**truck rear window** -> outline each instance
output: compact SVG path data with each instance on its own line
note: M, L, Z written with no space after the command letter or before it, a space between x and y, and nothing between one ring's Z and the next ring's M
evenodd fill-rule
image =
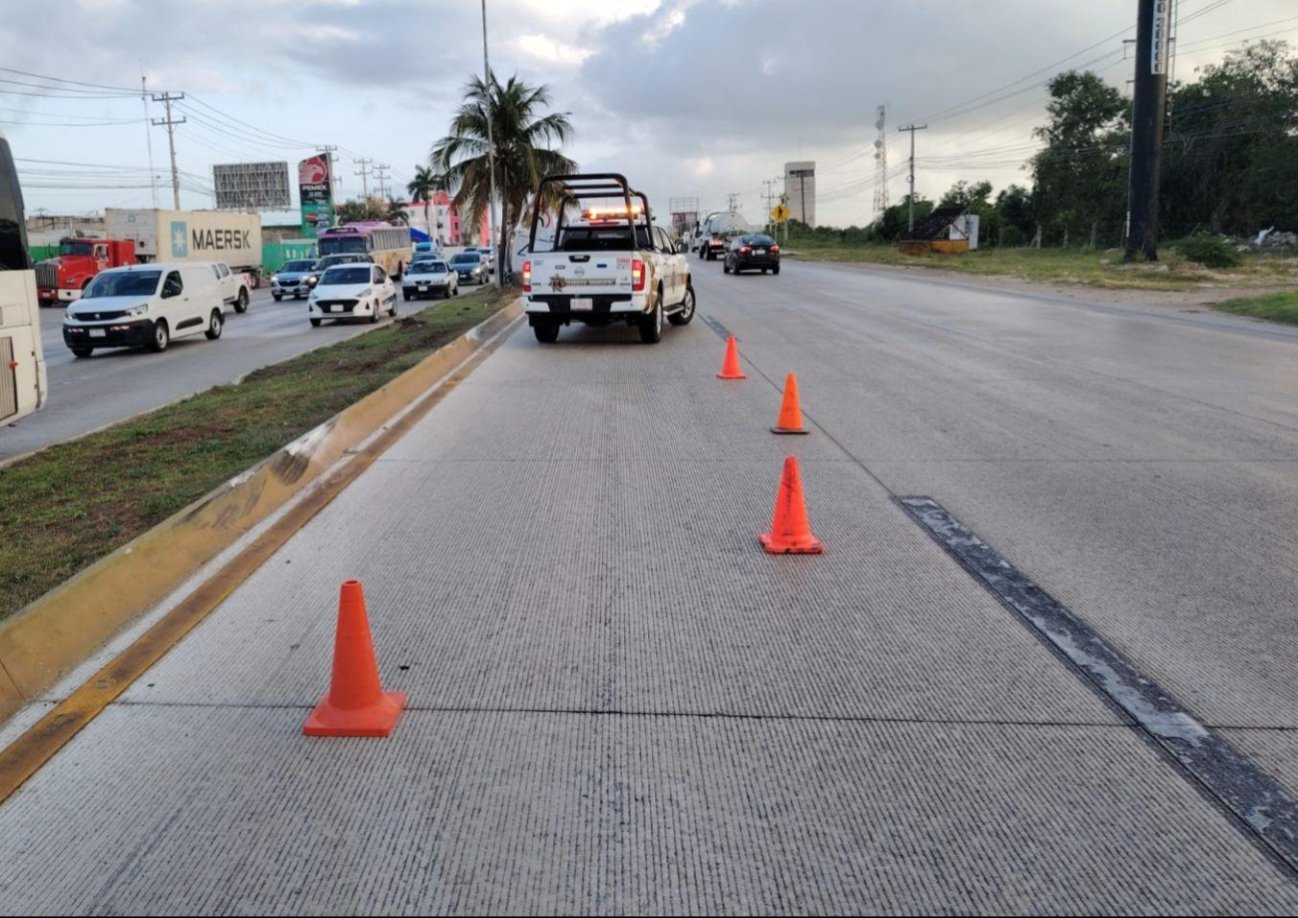
M611 227L575 227L564 229L561 235L558 250L563 251L629 251L639 248L650 248L647 230L643 227L636 227L636 237L639 245L633 244L631 229L625 225Z

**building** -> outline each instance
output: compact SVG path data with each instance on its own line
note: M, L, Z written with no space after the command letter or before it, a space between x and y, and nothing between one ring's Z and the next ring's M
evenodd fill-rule
M810 161L786 162L784 176L784 188L786 199L786 205L790 213L790 219L798 221L812 227L816 227L815 202L815 161Z
M421 202L410 202L403 205L410 227L426 232L442 246L486 245L488 237L488 225L485 214L481 225L476 229L466 224L462 224L460 212L446 192L438 190L429 204L426 218L425 205Z

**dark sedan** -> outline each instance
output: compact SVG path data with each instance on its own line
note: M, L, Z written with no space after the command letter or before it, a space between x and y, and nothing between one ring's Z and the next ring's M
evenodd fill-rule
M742 271L760 269L764 275L768 270L777 275L780 273L780 249L773 238L764 234L749 234L733 238L725 255L723 272L738 274Z

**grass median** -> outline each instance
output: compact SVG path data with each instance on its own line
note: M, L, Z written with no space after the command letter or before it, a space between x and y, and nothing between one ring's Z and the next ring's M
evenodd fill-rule
M804 260L924 268L984 276L1006 276L1028 281L1085 285L1103 289L1178 291L1209 285L1273 287L1298 281L1298 268L1292 259L1279 255L1246 254L1237 268L1215 270L1187 260L1172 246L1164 248L1160 262L1125 264L1120 250L1004 248L989 248L967 253L906 255L893 246L842 243L794 238L787 247L789 256Z
M1215 308L1232 314L1247 316L1282 323L1298 325L1298 292L1280 292L1261 296L1234 299L1216 304Z
M381 386L513 301L518 289L490 290L481 295L447 300L362 335L253 372L238 384L215 387L153 412L74 441L57 445L0 469L0 505L6 508L0 523L0 620L14 612Z

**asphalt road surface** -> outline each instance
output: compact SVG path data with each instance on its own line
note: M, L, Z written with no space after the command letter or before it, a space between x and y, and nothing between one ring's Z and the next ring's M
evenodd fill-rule
M701 319L645 347L630 329L566 330L552 347L521 330L0 809L0 911L16 913L266 912L271 913L1293 913L1298 907L1298 866L1263 840L1298 790L1298 469L1298 334L1189 312L1078 304L830 266L787 264L781 276L723 276L719 264L693 264ZM1114 702L1060 652L900 505L916 495L933 499L1128 661L1147 682ZM385 688L409 693L409 707L389 740L305 740L299 730L328 682L338 583L363 579ZM799 455L812 525L825 555L777 558L761 552L784 456ZM1241 756L1234 777L1264 775L1277 796L1239 819L1230 806L1250 789L1195 778L1158 737L1211 758L1225 741ZM772 436L784 373L797 372L810 436ZM718 382L724 330L739 336L748 380ZM1153 682L1167 694L1142 707Z
M43 341L50 390L45 409L13 425L0 426L0 461L74 437L220 384L231 383L251 371L364 332L371 327L366 321L345 324L327 323L314 330L306 319L306 299L274 302L268 287L254 292L248 312L239 315L228 309L222 338L213 343L201 335L175 341L161 354L129 349L97 350L90 359L76 359L61 338L64 308L46 308L41 311ZM399 308L427 304L419 303L403 304L399 299Z

